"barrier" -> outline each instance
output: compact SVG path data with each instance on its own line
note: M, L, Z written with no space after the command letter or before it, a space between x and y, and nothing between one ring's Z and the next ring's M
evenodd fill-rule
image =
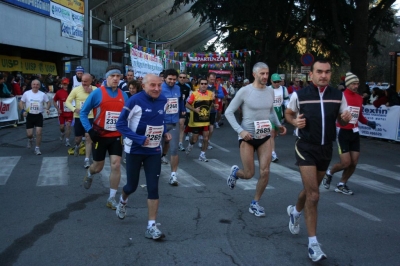
M18 124L22 124L26 123L26 117L23 116L21 111L22 111L19 107L19 103L22 97L23 96L17 96L9 98L0 98L0 128L8 126L15 126ZM58 113L56 108L54 107L53 100L55 93L47 93L51 106L49 110L49 114L43 112L44 119L58 117ZM43 107L46 107L45 102Z
M379 138L388 139L396 141L400 141L400 106L394 106L390 107L382 106L378 108L372 105L364 105L363 108L363 115L370 121L375 121L377 125L375 130L363 124L359 123L360 135Z
M12 98L0 98L0 127L2 127L16 125L18 120L18 110L17 105L18 105L17 101L15 97L10 97Z

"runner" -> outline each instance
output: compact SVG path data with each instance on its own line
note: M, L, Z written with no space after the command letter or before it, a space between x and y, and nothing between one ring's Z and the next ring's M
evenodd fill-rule
M99 89L93 91L89 96L85 102L80 113L81 122L87 133L85 135L88 141L90 138L93 142L93 162L87 170L87 174L83 180L85 189L90 189L93 180L93 176L101 171L104 166L107 151L110 158L110 194L106 206L112 209L116 209L117 205L115 198L121 176L120 167L122 152L122 137L116 128L116 123L124 104L128 98L127 94L118 88L121 72L119 66L115 65L109 65L106 70L106 86L102 85ZM89 113L93 110L94 115L93 126L89 121Z
M66 101L68 97L68 89L69 79L67 78L63 78L61 82L62 86L62 89L58 90L55 95L53 99L54 105L58 112L59 124L61 134L60 136L60 140L63 141L65 136L65 146L69 147L70 146L70 139L71 125L73 118L73 113L65 104Z
M265 190L268 185L272 150L270 135L272 128L272 123L278 127L281 135L286 134L286 128L282 126L273 108L274 95L272 89L266 86L268 80L269 68L265 63L259 62L254 65L253 70L254 82L242 88L238 91L225 112L225 116L232 127L239 135L240 156L244 169L240 169L237 165L232 166L230 175L226 181L230 189L234 189L237 179L249 179L253 177L255 172L254 157L254 152L257 152L259 163L260 176L257 183L255 195L249 207L249 212L258 217L265 216L265 209L259 205L259 201ZM244 117L240 126L235 118L234 113L240 106Z
M345 125L350 121L351 115L347 108L347 102L341 91L329 86L331 75L331 64L325 60L316 60L311 67L310 75L311 83L306 87L293 93L285 113L286 121L296 127L298 132L298 138L295 144L295 152L297 164L299 167L303 185L303 189L298 196L296 205L288 205L287 212L290 218L289 223L289 229L292 234L299 234L300 228L299 221L302 210L305 209L305 220L309 237L308 250L308 255L311 260L315 262L327 258L326 254L322 251L321 246L316 237L317 219L317 208L320 195L319 191L319 187L331 160L332 156L332 143L336 138L336 130L335 123L338 119L340 124Z
M146 183L148 195L147 199L148 211L148 224L145 233L146 238L157 240L166 237L157 227L161 224L156 223L159 201L158 185L161 168L160 160L161 154L160 142L163 136L167 140L171 140L171 135L166 132L166 126L164 122L165 110L167 99L161 93L161 78L152 74L148 74L143 78L144 91L131 97L125 105L117 122L117 128L119 132L125 136L124 147L127 157L127 164L126 168L127 178L127 184L123 187L119 203L116 210L117 218L124 219L126 215L126 206L129 195L135 192L138 186L141 167L142 163L143 165L146 178Z
M274 109L280 122L283 123L284 119L284 106L287 105L289 97L288 98L288 93L285 87L281 85L281 78L279 74L276 73L271 76L272 85L270 87L273 89L274 93ZM272 162L276 162L279 160L277 155L275 151L275 139L278 135L276 131L276 128L273 124L272 129L271 135L272 155Z
M184 116L186 112L181 95L181 91L179 87L175 84L177 79L178 75L177 71L173 69L168 69L164 71L165 80L162 84L162 93L168 100L165 118L165 122L167 127L167 132L171 134L171 140L164 143L162 157L162 163L165 163L165 156L170 148L171 160L171 174L169 184L173 186L178 186L177 176L176 172L177 172L179 161L178 152L179 130L179 122L180 116Z
M42 138L43 118L42 111L46 111L48 115L51 104L47 95L39 90L41 86L41 82L35 78L31 83L32 89L24 93L19 103L19 106L22 111L24 116L26 116L26 131L28 139L28 143L27 147L31 148L33 144L33 128L36 127L36 146L34 151L36 155L41 155L40 146ZM44 103L46 103L46 110L43 109Z
M360 153L360 140L358 122L365 124L374 129L376 128L376 121L368 121L363 115L362 110L363 98L358 94L359 80L357 76L350 72L347 72L345 79L345 85L347 89L344 90L344 94L352 116L352 118L349 123L345 127L336 122L338 130L338 136L337 140L340 158L340 162L335 164L331 169L326 172L326 175L323 180L323 184L326 189L330 189L330 184L334 173L338 172L343 170L342 176L335 189L335 192L342 193L346 195L352 195L355 193L347 187L347 182L356 169Z
M91 85L92 81L92 76L88 73L82 74L82 84L71 91L69 95L65 104L74 114L74 124L75 142L74 155L79 157L79 152L80 144L85 134L85 130L81 122L80 117L80 111L89 95L93 90L97 89L96 87ZM92 143L90 139L85 139L85 151L84 168L89 168L90 164L89 160L91 152L92 147ZM88 116L89 121L92 125L93 121L93 112L91 111Z
M208 143L209 132L210 118L210 110L214 100L214 95L211 91L207 90L208 83L206 78L199 78L200 85L200 89L192 93L189 98L186 104L186 108L190 109L190 117L187 129L187 132L192 132L192 136L190 138L189 143L186 149L186 153L188 156L193 148L193 145L197 142L199 134L202 134L203 138L203 143L200 154L199 159L201 161L208 162L205 153L207 149Z

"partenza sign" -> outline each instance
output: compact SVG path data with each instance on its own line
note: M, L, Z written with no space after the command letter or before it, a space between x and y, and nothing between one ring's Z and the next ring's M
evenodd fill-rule
M211 56L207 57L194 57L188 56L189 62L209 63L220 62L230 62L230 57L225 57L217 56L215 57Z

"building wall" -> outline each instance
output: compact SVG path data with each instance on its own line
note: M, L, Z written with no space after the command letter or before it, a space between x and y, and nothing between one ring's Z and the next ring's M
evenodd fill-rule
M83 56L83 42L67 38L61 36L61 25L60 21L52 18L40 15L0 2L0 25L2 25L1 43L9 45L61 53L69 55L79 56Z

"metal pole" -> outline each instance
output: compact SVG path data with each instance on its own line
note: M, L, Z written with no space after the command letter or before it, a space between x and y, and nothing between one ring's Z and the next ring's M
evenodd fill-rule
M109 48L108 55L109 53L108 60L108 64L111 65L112 63L112 31L113 29L112 22L113 24L112 19L110 16L109 21Z
M90 23L89 28L90 26L89 31L89 69L89 73L91 73L92 61L92 45L90 45L90 43L92 39L93 30L92 29L92 10L90 10Z

